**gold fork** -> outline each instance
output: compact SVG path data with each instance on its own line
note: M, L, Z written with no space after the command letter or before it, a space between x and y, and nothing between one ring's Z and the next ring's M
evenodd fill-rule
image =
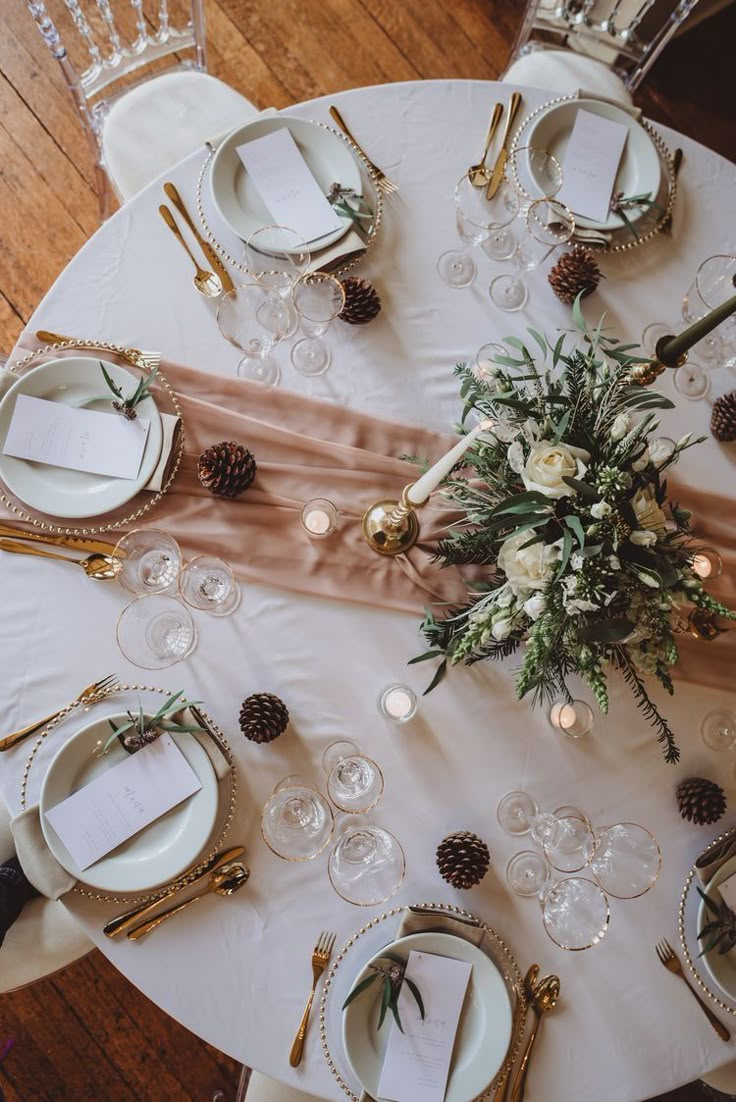
M302 1059L304 1044L308 1021L317 984L329 961L335 941L335 934L324 931L320 934L311 959L313 974L313 981L311 991L290 1052L289 1061L292 1067L298 1066Z
M133 348L127 348L107 342L82 339L44 330L38 330L35 335L42 342L48 344L55 344L73 342L76 346L101 351L109 351L117 354L133 366L137 366L151 372L160 366L162 357L160 352L142 350Z
M332 104L328 110L333 119L363 156L368 164L374 176L377 187L386 195L391 195L399 192L399 187L372 161L351 132L338 109Z
M60 713L64 709L60 709L55 712L32 724L0 739L0 752L11 748L38 730L52 722ZM116 675L109 675L85 687L71 703L75 704L79 702L93 703L99 694L112 690L119 684Z
M665 968L682 979L705 1014L714 1030L723 1041L730 1041L730 1032L697 993L685 976L681 962L666 939L662 939L655 947L658 958Z

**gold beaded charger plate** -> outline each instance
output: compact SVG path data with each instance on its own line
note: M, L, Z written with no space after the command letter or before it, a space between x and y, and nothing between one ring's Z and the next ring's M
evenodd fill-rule
M196 831L199 842L190 842L190 860L184 865L180 859L172 863L165 884L158 873L148 877L157 882L151 889L135 878L135 861L131 862L128 856L143 832L96 865L108 864L108 873L119 854L124 853L128 875L125 886L120 886L121 877L115 876L115 885L107 888L88 882L96 876L87 877L93 869L83 871L73 890L79 894L99 901L121 903L134 903L148 901L194 880L221 848L234 818L238 786L238 778L232 751L218 726L202 707L197 706L195 718L228 765L214 785L214 815L208 809L200 822L198 811ZM82 747L94 756L99 735L92 738L87 733L99 728L110 730L107 720L113 713L109 705L114 701L114 715L138 710L139 701L145 712L157 712L161 699L173 695L170 690L146 685L123 684L98 694L93 703L74 702L62 710L58 717L43 730L32 748L23 773L20 796L21 809L26 810L29 805L29 784L34 763L39 764L45 775L39 786L42 801L46 780L60 751L62 736L70 742L76 736L90 740L90 745ZM209 755L198 742L201 755L191 752L191 743L187 749L188 758L200 777L208 777L207 770L214 772ZM150 825L178 844L181 828L187 828L186 816L173 829L166 824L166 816ZM80 730L79 717L88 712L93 719ZM154 868L155 855L149 851L147 872ZM208 830L201 829L205 817L209 823ZM59 861L65 867L69 867L64 859ZM74 876L78 870L68 869ZM59 860L64 854L55 854Z
M678 912L678 927L681 947L687 970L701 994L705 995L724 1011L736 1017L736 950L732 950L718 961L712 955L708 962L701 954L701 946L697 937L703 918L702 911L703 905L696 888L700 883L695 865L689 871L681 894ZM718 869L709 882L708 889L716 886L736 869L735 861L727 861ZM700 857L705 858L719 846L736 836L735 826L713 840Z
M352 1102L359 1102L362 1086L346 1055L343 1040L343 1003L369 961L415 935L396 941L395 934L407 907L397 906L369 921L350 937L334 956L326 976L320 1002L320 1034L322 1050L332 1074L339 1086ZM475 1098L486 1098L508 1072L520 1048L526 1011L526 1002L523 995L523 980L517 964L507 945L496 932L469 912L448 904L424 903L416 905L416 909L436 913L439 921L444 917L464 919L485 930L484 949L502 980L511 1008L518 1004L522 1028L517 1032L515 1044L504 1046L500 1067L494 1069L495 1078ZM350 1006L358 1005L364 996L359 996ZM367 994L368 1006L372 1006L372 998ZM377 1044L386 1043L379 1037ZM469 1096L464 1102L473 1102ZM490 1054L487 1066L491 1066ZM474 1036L474 1026L470 1035Z
M405 963L411 950L463 961L473 966L459 1022L444 1102L471 1102L487 1090L504 1061L511 1037L512 1013L510 996L499 969L483 951L467 940L448 933L428 932L410 934L395 941L372 957L354 979L354 986L371 976L371 965L380 963L386 953ZM352 1001L343 1014L343 1046L352 1070L366 1092L374 1098L378 1097L381 1074L389 1033L387 1028L378 1029L382 995L382 988L375 983L369 991Z
M116 505L99 503L90 514L77 510L70 515L56 511L52 514L20 498L7 483L0 467L0 500L14 516L42 531L58 535L79 536L94 535L129 527L151 511L169 490L178 472L184 449L184 426L178 397L159 369L152 391L151 408L158 426L153 436L151 453L144 453L144 462L149 479L161 456L161 415L170 414L178 419L179 427L173 438L170 456L159 489L151 490L137 484L131 497L122 488ZM144 353L106 342L76 338L44 345L8 365L7 372L18 377L24 387L39 365L60 364L56 371L67 372L65 365L69 359L79 361L81 352L98 352L105 362L114 366L122 363L133 384L142 376L150 374ZM128 480L107 480L121 485L130 488ZM3 399L4 404L18 384L13 385ZM82 472L63 472L63 476L78 475ZM137 483L141 482L144 471L142 467ZM100 359L95 356L91 361L97 365ZM158 452L153 456L158 438Z

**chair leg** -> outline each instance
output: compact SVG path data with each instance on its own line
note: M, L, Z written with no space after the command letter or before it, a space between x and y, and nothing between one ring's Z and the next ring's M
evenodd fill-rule
M248 1086L252 1073L252 1069L244 1064L241 1074L236 1097L236 1102L246 1102L246 1098Z
M101 164L98 161L95 165L95 178L100 214L100 221L105 222L114 211L114 201L115 197L109 177Z

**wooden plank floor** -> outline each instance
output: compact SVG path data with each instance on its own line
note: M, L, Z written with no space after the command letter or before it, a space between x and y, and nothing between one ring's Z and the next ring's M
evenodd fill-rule
M495 78L503 69L520 15L520 0L335 0L207 0L209 69L261 106L280 106L346 88L391 81L449 77ZM0 1050L6 1036L17 1042L0 1069L0 1085L8 1102L184 1102L188 1099L206 1102L218 1088L233 1100L239 1071L234 1062L201 1042L154 1007L96 951L60 975L0 1000ZM97 208L90 157L59 72L20 0L0 4L0 348L9 349L44 292L97 226ZM736 38L736 5L672 42L656 65L637 99L648 115L686 133L731 158L736 155L736 119L733 112L732 46ZM695 1086L668 1096L669 1102L689 1102L702 1096Z

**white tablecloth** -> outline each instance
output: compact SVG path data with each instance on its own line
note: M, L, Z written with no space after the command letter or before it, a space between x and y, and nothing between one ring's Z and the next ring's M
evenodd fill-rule
M308 958L319 930L334 929L341 943L370 915L341 901L329 887L324 856L301 866L278 861L259 839L259 811L277 780L298 768L318 776L322 748L335 736L350 736L382 764L388 783L375 817L400 837L407 853L407 878L394 902L455 901L487 919L508 939L523 970L532 959L562 978L561 1006L546 1022L528 1088L529 1102L634 1102L686 1081L732 1057L683 988L655 959L654 942L664 935L676 944L676 908L682 881L693 858L716 831L683 823L675 807L675 784L686 775L718 778L735 801L732 760L707 751L697 735L702 714L726 700L724 694L681 686L667 707L683 752L679 767L665 765L655 737L620 686L614 690L611 714L581 743L566 743L549 728L545 715L515 700L510 667L457 668L440 689L421 701L417 720L405 729L390 726L377 715L376 695L387 682L405 679L421 692L432 673L427 666L405 666L423 646L413 617L250 587L236 616L220 621L198 615L199 648L183 665L146 679L203 699L235 745L243 787L231 838L245 842L253 875L248 888L233 900L204 902L140 944L109 942L99 930L113 909L72 896L66 903L109 959L158 1005L215 1046L259 1069L329 1099L341 1097L321 1053L313 1020L302 1068L291 1071L287 1055L311 978ZM382 239L359 272L376 283L385 305L380 318L364 328L336 324L328 336L334 364L326 376L309 382L294 374L282 347L283 385L361 409L447 429L460 412L453 364L470 358L481 344L534 325L548 333L571 324L570 312L553 297L543 270L532 275L530 300L522 314L503 316L490 304L486 287L499 267L478 252L479 278L472 288L453 292L438 281L434 266L438 253L456 245L451 188L481 149L492 103L510 92L491 83L421 82L362 89L333 97L368 149L402 189L387 205ZM193 292L189 265L157 213L161 188L153 185L104 225L66 269L33 317L31 325L148 348L208 371L232 373L239 356L218 334L212 306ZM504 864L519 846L496 825L495 807L503 792L528 789L544 808L577 803L598 823L635 820L654 830L665 854L662 876L651 892L635 902L612 901L611 931L599 947L579 955L562 952L546 937L537 904L512 895L504 884ZM87 681L113 670L134 682L142 677L117 651L113 625L127 598L117 586L98 585L62 564L1 555L0 708L8 731L69 698ZM632 340L654 319L678 323L680 300L702 258L734 248L736 173L732 165L687 138L663 132L685 155L673 237L603 262L608 277L584 309L594 322L604 309L613 332ZM435 869L434 850L445 833L473 829L490 843L493 869L478 888L457 894L444 885ZM237 730L239 704L248 694L268 689L284 697L293 716L290 733L270 746L247 744ZM681 466L689 479L723 489L733 484L733 454L710 441ZM662 430L675 438L688 429L707 432L710 403L680 401ZM11 807L17 808L25 749L2 756L0 782ZM198 152L170 174L191 205L203 154ZM292 108L291 114L329 122L327 99ZM58 742L50 738L32 775L33 793ZM734 385L724 369L714 374L712 397ZM525 107L532 109L546 97L525 90Z

